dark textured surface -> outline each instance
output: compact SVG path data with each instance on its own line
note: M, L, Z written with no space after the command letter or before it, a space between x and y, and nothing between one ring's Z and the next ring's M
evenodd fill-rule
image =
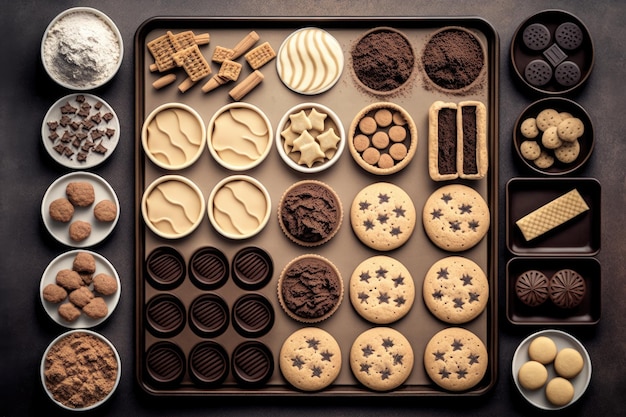
M504 242L504 191L507 180L514 176L533 175L515 160L511 137L515 118L536 97L521 91L509 62L509 44L514 31L524 18L547 8L561 8L581 17L593 37L596 55L595 67L586 85L571 97L587 109L593 119L597 143L591 160L576 176L596 177L602 184L602 248L597 257L602 266L602 318L597 326L564 328L586 345L594 365L590 388L580 401L557 415L593 416L621 414L626 392L626 324L626 286L623 281L626 271L622 261L626 248L623 229L626 194L623 163L626 147L623 134L625 101L621 87L626 51L622 45L626 20L626 5L620 0L589 2L582 0L565 1L515 0L440 2L394 1L334 1L284 2L273 0L245 2L191 1L73 1L53 2L26 0L18 2L4 2L0 18L0 35L5 61L0 67L0 127L2 146L0 170L0 231L2 250L0 257L0 323L1 381L0 416L62 415L44 394L39 378L40 358L49 342L63 330L48 318L38 300L39 278L50 260L65 250L48 235L40 219L41 198L49 184L66 171L51 161L40 145L40 121L50 105L67 92L53 84L45 74L38 55L44 29L55 15L69 6L90 6L98 8L114 19L124 37L125 57L119 73L111 83L96 92L115 108L121 123L122 137L113 157L93 171L111 183L121 202L122 216L111 238L94 248L114 263L122 280L122 297L113 317L95 330L105 335L117 346L123 362L121 383L112 401L89 415L162 415L287 416L300 415L397 416L422 415L451 416L455 415L508 416L542 414L527 404L516 391L510 371L511 358L519 342L540 327L508 325L505 314L505 267L509 256ZM274 16L278 14L285 16L453 16L479 16L490 22L500 35L500 204L499 319L500 325L499 380L494 390L482 398L384 399L345 398L340 400L312 398L303 400L251 398L233 403L216 398L154 399L137 388L134 375L133 154L133 37L140 24L152 16Z

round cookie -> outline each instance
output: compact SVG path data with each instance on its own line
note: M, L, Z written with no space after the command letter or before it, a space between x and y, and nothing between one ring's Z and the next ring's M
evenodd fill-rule
M561 146L563 142L558 135L557 130L557 126L549 126L542 134L541 141L544 147L548 149L555 149Z
M534 339L530 342L528 349L528 354L530 359L538 362L545 365L551 363L555 358L557 354L557 347L555 343L551 338L544 336L539 336Z
M486 348L480 338L470 331L459 327L451 327L442 330L435 334L427 344L424 353L424 365L427 373L431 380L439 386L450 391L465 391L477 385L482 379L486 372L488 364L488 357Z
M536 361L526 361L519 369L518 374L518 381L523 388L530 390L535 390L544 386L548 377L548 371L544 365Z
M563 142L558 148L554 149L554 154L556 159L564 163L571 163L575 161L578 157L580 153L580 145L577 139L571 142Z
M480 242L487 232L490 225L490 213L488 205L479 193L472 188L461 184L451 184L439 188L430 195L423 208L423 223L426 233L432 242L442 249L453 252L463 251L471 248Z
M568 309L577 307L585 297L586 289L585 279L581 275L575 271L570 269L563 269L558 271L551 277L549 285L549 295L552 302L557 306L561 308Z
M539 130L544 131L551 126L557 126L561 122L561 118L558 111L554 109L549 108L543 110L537 115L536 119L536 123Z
M58 198L51 202L49 206L49 215L53 220L65 223L69 222L72 218L75 212L73 204L69 200L65 198Z
M571 348L564 348L557 353L554 362L554 367L555 371L559 376L570 379L578 375L583 370L584 362L582 355L575 349Z
M579 138L583 135L584 131L584 124L581 119L574 117L569 117L562 120L557 127L557 132L560 138L564 141L568 142L572 142Z
M559 377L555 377L549 381L546 387L545 394L546 392L546 397L550 403L556 406L562 406L566 405L573 399L574 395L574 388L571 382L565 378Z
M354 341L350 353L350 366L355 377L365 386L376 391L388 391L398 387L406 381L410 374L414 363L414 355L411 345L404 335L395 329L387 327L375 327L361 333Z
M532 162L538 167L544 169L548 168L554 164L554 157L546 152L545 150L542 150L540 156Z
M548 278L541 271L535 270L528 270L523 273L516 279L515 286L515 291L519 300L527 306L534 307L538 306L544 303L549 298L548 289L549 285Z
M489 286L487 278L483 270L474 262L470 259L458 256L450 256L442 259L434 263L426 274L423 284L423 299L430 312L439 319L447 323L458 324L469 322L478 316L485 309L489 295Z
M66 187L66 194L68 199L74 206L79 207L85 207L89 206L94 203L95 199L95 192L94 188L92 184L88 182L70 182Z
M110 222L114 221L117 216L117 206L113 201L109 200L100 200L95 206L93 212L94 216L98 221L103 222Z
M315 391L323 389L332 383L340 373L342 361L342 357L339 345L332 335L322 329L313 327L299 329L293 333L284 341L279 354L279 364L282 375L293 386L304 391Z
M407 242L414 230L416 219L416 211L410 196L401 188L397 185L385 182L379 182L367 186L357 193L351 205L350 218L352 227L355 234L362 243L373 249L381 251L387 251L395 249Z
M349 291L351 303L358 314L370 322L378 324L388 324L396 321L405 316L412 307L415 296L415 289L413 279L409 271L399 260L386 256L374 256L363 261L356 267L351 277Z
M541 154L541 148L537 142L533 140L527 140L522 142L520 146L520 150L522 155L525 159L533 161L537 159Z
M539 133L539 130L537 126L536 119L534 118L527 118L520 124L520 129L523 136L529 139L533 139L537 137Z

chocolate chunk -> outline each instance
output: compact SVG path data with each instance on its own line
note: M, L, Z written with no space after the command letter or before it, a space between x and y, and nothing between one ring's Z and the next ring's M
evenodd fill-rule
M90 130L94 128L94 123L89 120L84 120L83 123L83 130L89 131Z
M76 102L81 103L85 102L86 99L84 95L80 94L82 95L77 95L75 99Z
M104 131L99 129L92 129L90 133L92 139L95 140L100 139L103 135L104 137Z
M66 102L66 104L60 107L60 110L62 114L75 114L78 109L77 108L72 106L69 102Z
M90 120L97 124L101 123L102 117L99 111L98 113L96 113L90 117Z
M58 132L52 132L48 137L52 142L56 141L59 137L60 136L56 133Z
M438 119L438 162L439 174L444 175L457 173L456 161L457 147L457 124L456 109L444 108L439 110Z
M77 161L81 162L85 162L87 159L88 154L85 152L82 151L77 154Z
M101 154L105 154L108 150L105 146L104 147L100 141L93 149L94 152Z
M72 121L69 126L75 131L79 129L81 125L81 123L77 121Z
M109 128L107 128L105 132L105 135L109 138L113 137L115 133L115 129Z
M114 118L113 114L110 112L106 112L101 118L107 122L108 122Z
M66 115L63 115L59 121L59 125L60 125L63 127L65 127L69 125L72 121L70 117Z
M49 129L49 130L53 131L57 129L58 125L59 125L57 121L50 121L46 123L48 124L47 125Z
M79 110L77 114L77 115L83 118L87 118L89 116L90 112L90 110L89 109L81 108L80 112Z
M65 143L68 143L72 141L74 137L74 134L67 130L65 130L61 138L61 141Z
M567 55L561 50L557 44L553 44L547 49L542 53L554 68L556 66L567 58Z

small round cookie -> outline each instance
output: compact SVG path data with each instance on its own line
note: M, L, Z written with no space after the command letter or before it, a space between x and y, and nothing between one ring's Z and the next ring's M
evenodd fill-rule
M86 239L90 236L91 232L91 224L88 222L80 220L76 220L70 224L69 229L69 236L72 241L76 242L80 242Z
M520 147L520 151L522 155L525 159L533 161L537 159L541 154L541 147L536 141L532 140L526 140L521 143Z
M570 117L562 120L557 127L557 132L560 138L564 141L568 142L572 142L581 137L584 133L584 124L581 119L574 117Z
M55 279L55 283L63 288L69 292L79 288L83 285L83 281L79 274L75 271L68 269L62 269L57 272Z
M94 298L94 294L88 287L84 286L69 293L69 301L79 308L83 308Z
M544 364L532 360L524 363L518 370L518 381L523 388L530 390L536 390L544 386L547 381L548 375L548 371Z
M52 219L56 221L65 223L69 222L72 218L74 214L74 206L68 199L64 198L58 198L51 202L49 206L49 214Z
M560 377L556 377L551 379L546 386L546 390L545 391L547 400L552 404L556 406L564 406L571 402L574 396L574 387L570 381L564 378Z
M519 275L515 283L515 291L518 298L521 302L530 307L535 307L541 305L548 299L549 295L548 289L549 287L549 282L547 276L539 270L528 270Z
M94 319L98 319L106 317L108 313L108 308L106 303L102 297L95 297L88 302L82 309L82 310L87 316Z
M554 154L557 160L564 163L571 163L575 161L578 157L580 153L580 146L579 142L576 138L573 142L562 142L562 145L554 150Z
M351 303L358 314L370 322L378 324L388 324L396 321L405 316L412 307L415 296L415 288L412 276L407 268L399 260L383 255L369 258L360 263L354 270L350 280L350 287L349 292Z
M68 322L73 322L79 318L81 314L81 310L77 308L74 304L69 301L59 305L58 309L58 313L60 317L64 320Z
M384 182L379 182L367 186L357 193L351 205L350 216L351 223L354 233L363 244L375 250L386 251L395 249L407 242L414 230L416 219L416 211L410 196L401 188L395 184Z
M100 273L93 277L93 289L98 293L104 295L112 295L117 291L118 287L117 281L114 277L104 273Z
M403 334L393 328L385 327L375 327L361 333L354 341L350 353L350 366L355 377L365 386L376 391L388 391L396 388L405 382L411 373L414 362L414 354L410 343Z
M479 337L470 331L459 327L452 327L441 330L433 336L427 344L424 353L424 365L427 373L431 380L439 386L450 391L465 391L477 385L482 379L486 372L488 364L487 349Z
M442 249L453 252L463 251L471 248L480 242L487 232L490 225L490 212L487 203L477 191L470 187L460 184L451 184L439 188L430 195L424 206L422 215L424 228L428 236L433 243Z
M95 191L93 185L88 182L75 181L77 182L70 182L66 187L66 194L68 199L74 206L81 207L85 207L89 206L94 203L95 199Z
M44 287L42 292L44 300L52 303L57 304L63 301L67 298L68 293L64 288L59 285L51 283Z
M110 222L114 221L117 216L117 206L113 201L109 200L100 200L95 206L93 210L94 217L101 222Z
M84 251L80 251L75 255L72 265L72 269L77 272L82 273L93 274L96 270L96 262L94 257L92 253Z
M562 348L556 355L554 362L554 368L556 373L563 378L571 379L578 375L582 371L584 364L584 360L581 354L576 349L570 348Z
M543 146L548 149L555 149L561 146L563 142L558 135L556 126L549 126L543 133L541 139Z
M528 354L530 359L538 362L545 365L551 363L555 358L557 354L557 347L555 343L551 338L544 336L538 336L532 340L528 347Z
M549 295L552 302L557 306L564 309L569 309L574 308L581 304L586 294L586 285L584 277L574 270L568 268L557 271L551 278L549 284Z
M544 150L542 150L540 156L532 162L538 167L544 169L551 167L554 163L555 161L554 157Z
M304 391L318 391L330 385L340 373L342 361L342 357L339 345L331 334L320 328L306 327L298 330L293 333L284 341L279 354L279 367L284 378L293 386Z
M522 134L525 138L532 139L536 138L539 134L539 130L536 122L536 118L527 118L520 124L520 129Z
M423 299L430 312L439 319L447 323L458 324L469 322L482 313L486 306L489 296L489 286L487 278L480 266L468 258L457 256L450 256L435 262L427 272L423 282Z
M539 130L544 131L551 126L557 126L561 122L561 118L558 111L554 109L549 108L543 110L537 115L536 119L536 123Z

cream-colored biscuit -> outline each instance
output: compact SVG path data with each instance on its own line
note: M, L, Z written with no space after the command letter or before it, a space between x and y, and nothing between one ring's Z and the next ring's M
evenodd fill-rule
M539 130L537 126L536 119L531 117L532 118L527 118L522 122L520 126L520 130L522 134L525 138L532 139L536 138L539 134Z
M530 360L524 363L518 371L518 381L523 388L530 390L536 390L544 386L547 381L548 373L546 366L539 362Z
M584 124L581 119L573 117L562 120L557 127L557 132L559 136L563 141L572 142L577 139L581 137L584 133Z
M571 163L575 161L578 157L580 153L580 145L579 141L575 139L573 142L563 142L558 148L554 149L554 154L556 159L564 163Z
M542 134L541 140L544 147L548 149L555 149L559 147L563 142L559 137L557 131L557 126L549 126Z
M546 336L538 336L531 341L528 348L528 354L530 359L538 362L545 365L551 363L555 359L557 352L557 347L554 341L550 338Z
M546 169L550 167L554 164L554 157L548 153L544 150L542 150L540 156L534 160L533 161L533 162L537 167L542 169Z
M564 406L571 402L574 396L575 391L573 386L571 382L565 378L559 377L555 377L549 381L546 387L546 397L550 403L556 406Z
M557 353L554 362L554 367L555 371L559 376L570 379L575 377L582 371L584 364L584 360L581 354L576 349L570 348L564 348Z
M536 123L539 130L544 131L551 126L557 126L561 121L561 117L559 114L559 112L553 109L544 109L537 115L536 119Z
M536 141L532 140L526 140L521 143L520 147L520 151L523 157L528 160L533 161L537 159L541 154L541 147Z

